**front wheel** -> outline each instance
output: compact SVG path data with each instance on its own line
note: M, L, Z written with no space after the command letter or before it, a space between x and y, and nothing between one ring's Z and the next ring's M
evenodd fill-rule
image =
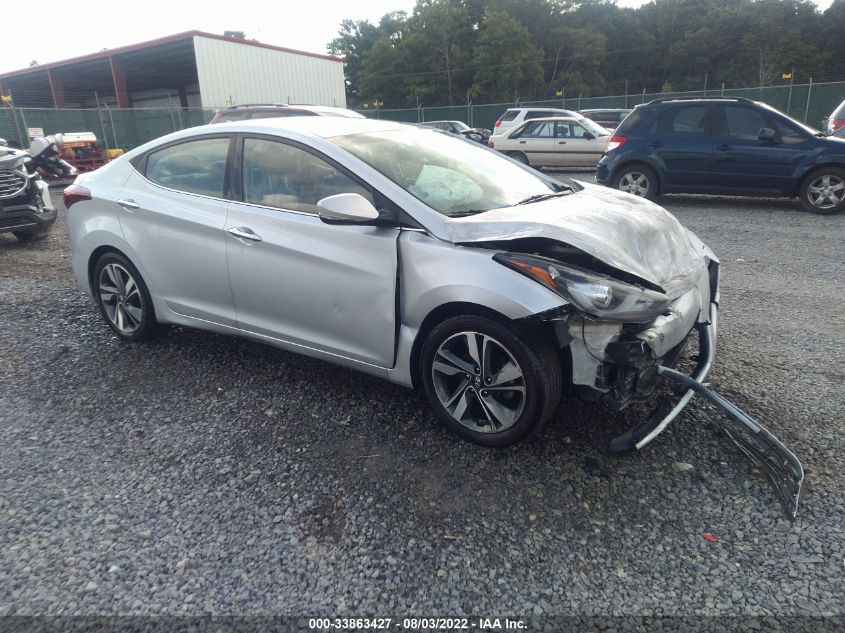
M619 190L641 197L651 200L655 198L657 194L657 177L655 172L650 168L644 165L636 164L620 168L615 175L612 182L612 187Z
M515 444L538 432L560 402L562 377L561 365L552 339L513 324L507 326L486 317L469 315L450 318L436 326L427 337L421 352L421 372L424 391L439 421L446 427L464 439L484 446L503 447Z
M799 198L803 208L812 213L824 215L828 215L840 212L845 208L845 170L834 167L824 167L813 172L803 180L799 194Z

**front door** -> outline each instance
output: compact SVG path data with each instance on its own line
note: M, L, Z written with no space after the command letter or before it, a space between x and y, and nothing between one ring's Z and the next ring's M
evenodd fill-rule
M229 135L218 135L173 144L150 153L139 167L144 173L133 172L121 193L119 219L126 240L134 252L144 254L137 263L146 282L176 313L229 326L235 326L235 314L227 269L225 227L228 202L226 177L230 140Z
M557 122L557 132L556 139L558 150L558 164L570 166L596 166L607 145L607 137L599 139L578 122L570 121Z
M398 229L369 226L341 226L324 224L317 215L318 200L339 193L359 193L372 201L371 191L336 165L302 147L265 138L246 137L237 151L242 153L240 176L242 200L230 202L226 229L229 272L237 313L237 326L243 330L298 345L384 367L393 366L396 317L397 250Z
M786 122L779 122L762 109L743 105L719 104L713 106L716 114L717 132L714 144L712 169L717 186L727 191L766 192L775 193L786 192L792 190L794 169L812 152L812 144L807 142L805 136ZM760 131L764 128L774 129L776 136L772 139L760 140Z

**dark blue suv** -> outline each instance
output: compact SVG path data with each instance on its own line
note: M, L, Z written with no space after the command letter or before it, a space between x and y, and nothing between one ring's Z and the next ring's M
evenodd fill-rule
M659 99L638 107L623 121L609 141L606 153L598 163L597 181L602 184L648 198L664 193L693 193L752 196L798 197L805 210L821 214L832 214L845 209L845 140L819 132L764 104L741 98Z

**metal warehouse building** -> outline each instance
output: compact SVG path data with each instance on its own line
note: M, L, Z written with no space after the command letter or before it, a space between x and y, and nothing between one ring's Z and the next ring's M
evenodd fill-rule
M346 107L345 82L342 58L294 50L243 39L195 31L190 31L168 37L12 72L0 74L0 94L11 95L15 106L27 108L86 108L104 105L121 108L156 107L195 107L212 108L239 103L289 102Z

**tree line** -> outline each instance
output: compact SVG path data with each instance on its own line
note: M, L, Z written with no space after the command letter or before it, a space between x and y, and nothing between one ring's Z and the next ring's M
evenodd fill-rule
M378 22L343 20L337 37L327 46L330 53L346 57L347 99L352 108L377 100L389 108L483 103L584 96L702 89L708 83L708 88L774 85L793 82L845 80L845 0L837 0L823 13L812 0L654 0L636 9L617 6L614 0L419 0L411 13L400 11L385 14Z

